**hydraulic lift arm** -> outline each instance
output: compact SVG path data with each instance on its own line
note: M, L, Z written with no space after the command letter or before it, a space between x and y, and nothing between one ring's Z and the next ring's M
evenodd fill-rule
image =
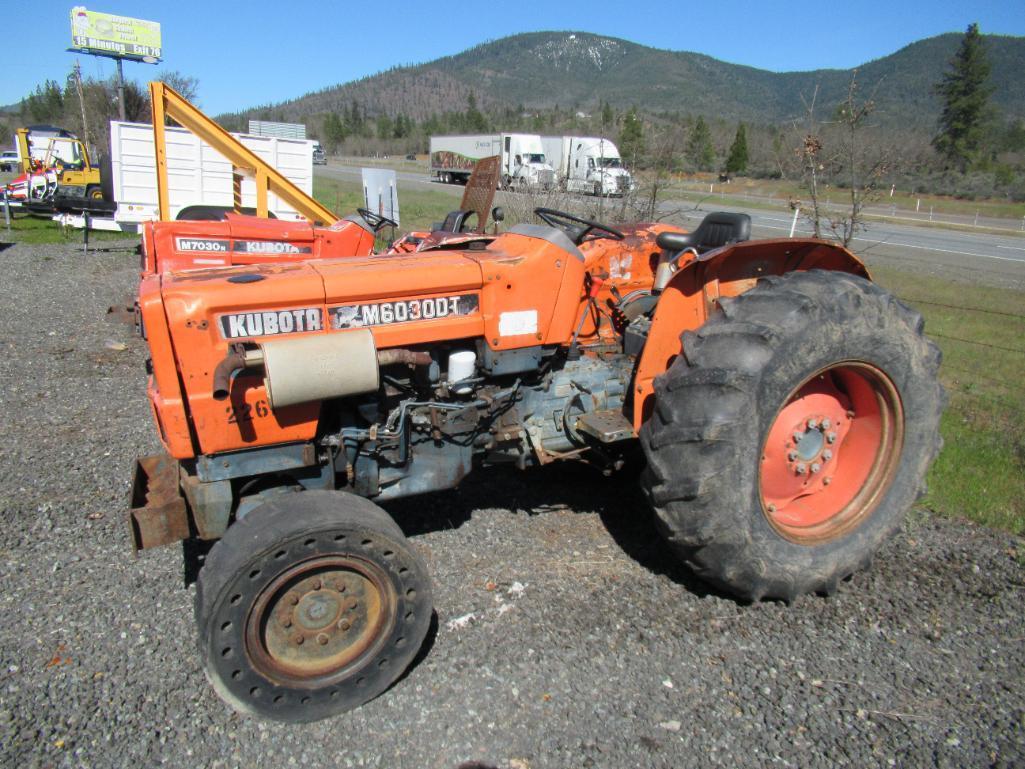
M253 174L256 182L257 216L268 218L268 191L272 192L311 222L329 226L339 219L336 215L305 193L175 91L162 82L151 82L150 87L158 187L160 221L169 221L170 215L166 154L165 117L169 117L210 145L232 163L233 169L236 211L241 208L241 173Z

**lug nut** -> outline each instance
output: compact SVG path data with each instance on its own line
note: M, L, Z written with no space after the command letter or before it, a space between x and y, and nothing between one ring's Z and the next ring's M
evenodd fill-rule
M818 473L821 469L821 465L818 463L813 463L811 466L811 471L814 475L814 473Z
M344 618L337 623L337 628L341 631L347 631L351 627L351 623L348 619Z
M831 477L825 477L823 480L823 485L827 486L831 483L832 479Z
M827 430L832 426L831 420L827 418L826 418L822 420L821 425L822 429Z
M807 468L804 463L800 463L795 467L797 475L803 475L807 472Z
M828 461L832 458L833 454L830 450L825 450L822 455L823 461Z
M355 609L357 605L357 601L354 597L350 597L346 603L346 608L349 610Z
M291 627L293 623L292 620L291 616L287 616L283 621L282 623L283 625L286 629Z
M304 643L305 639L303 635L302 634L298 634L294 637L294 641L297 645L301 645Z
M318 634L316 639L318 644L322 646L327 644L329 640L328 634L323 633Z
M775 505L770 503L767 507L768 512L772 513L776 512L776 508L777 509Z
M321 589L323 584L320 578L313 580L312 586L313 590L319 590Z
M293 606L298 604L299 600L299 596L294 593L288 593L288 602Z
M796 451L792 451L788 452L787 457L789 461L794 461L797 457L798 456Z
M800 442L804 435L805 434L799 431L795 431L793 434L793 438L796 443Z
M827 442L831 444L835 442L837 436L835 432L831 432L827 433L826 438Z
M809 429L816 429L818 426L818 422L816 419L812 418L807 421L807 425Z

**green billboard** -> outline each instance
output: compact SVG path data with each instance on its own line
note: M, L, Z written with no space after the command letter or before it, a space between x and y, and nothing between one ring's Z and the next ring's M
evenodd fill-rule
M159 23L122 16L91 11L80 5L71 9L72 48L87 53L150 62L161 59L161 28Z

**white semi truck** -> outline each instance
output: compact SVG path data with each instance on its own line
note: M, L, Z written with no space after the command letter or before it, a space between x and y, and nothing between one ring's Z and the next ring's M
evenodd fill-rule
M159 219L155 151L152 125L111 121L110 126L111 152L110 191L116 204L113 211L94 211L89 220L89 228L131 232L138 230L142 222ZM231 162L187 129L169 126L165 128L170 214L171 219L215 219L233 208L233 176ZM312 194L314 141L310 140L240 134L231 134L262 159L266 161L307 194ZM268 196L268 210L275 218L295 222L303 217L271 192ZM243 178L241 186L242 208L256 208L256 188L254 179ZM85 226L83 215L59 214L56 219L69 226Z
M619 150L611 140L598 137L564 136L546 136L540 138L546 157L555 169L559 182L567 191L598 195L622 195L634 190L635 180L623 165Z
M501 157L501 171L500 182L503 187L512 189L529 188L551 188L555 182L555 174L551 165L546 161L540 135L512 133L495 134L432 136L430 142L431 176L444 183L466 183L471 175L475 161L497 155Z

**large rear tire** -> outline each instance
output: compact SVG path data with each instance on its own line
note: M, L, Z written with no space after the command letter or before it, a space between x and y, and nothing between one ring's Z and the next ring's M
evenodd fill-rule
M309 722L355 708L382 693L404 672L422 645L432 614L431 588L426 569L395 523L382 509L362 498L340 492L305 491L267 502L231 526L210 552L197 580L196 613L200 652L208 679L222 698L239 711L275 721Z
M663 534L688 566L707 581L750 601L769 597L790 600L809 592L833 593L840 581L864 566L898 527L907 508L925 491L925 473L941 447L938 425L945 397L936 377L941 353L924 336L921 316L869 281L846 273L811 271L766 278L741 296L721 300L721 310L697 331L683 333L683 352L655 383L656 409L640 433L649 464L641 480Z

